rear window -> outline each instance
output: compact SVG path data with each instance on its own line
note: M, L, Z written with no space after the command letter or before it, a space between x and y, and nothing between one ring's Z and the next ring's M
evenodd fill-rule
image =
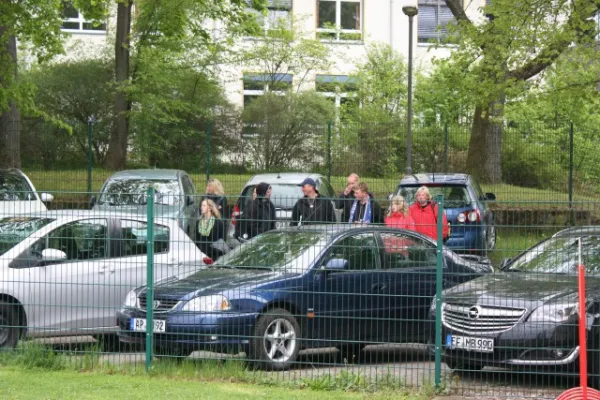
M470 206L472 202L470 198L469 193L466 187L462 185L446 185L442 186L430 185L421 185L417 186L400 186L396 193L402 195L408 203L412 203L416 201L415 195L420 186L427 186L433 198L441 194L444 196L444 208L462 208Z
M304 196L300 186L291 184L288 185L284 184L278 184L274 185L271 185L272 191L270 198L276 208L283 209L292 209L298 200L299 199ZM246 202L252 195L255 185L252 185L245 188L243 192L243 202Z
M28 237L46 225L55 220L53 219L45 218L23 217L8 217L0 219L0 255L2 255L24 239Z
M25 179L20 175L9 173L8 174L0 173L0 201L18 201L35 200L35 196L31 187Z
M152 186L155 191L155 204L170 205L179 205L181 192L178 180L159 179L161 180L135 179L115 179L107 183L103 191L100 195L99 204L106 203L113 206L120 206L139 205L147 203L147 190Z

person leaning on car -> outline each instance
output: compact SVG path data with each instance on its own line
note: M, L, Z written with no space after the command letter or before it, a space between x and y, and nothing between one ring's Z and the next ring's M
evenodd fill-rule
M292 210L292 225L300 226L305 224L334 223L336 222L334 207L330 199L323 198L316 189L316 182L310 178L306 178L301 184L304 196L297 201Z
M248 214L249 226L248 239L268 231L276 228L275 222L276 218L275 207L270 198L272 190L270 184L262 182L256 186L256 196L252 201L248 203Z
M342 210L342 222L348 222L352 206L355 199L355 188L359 181L359 175L355 173L351 173L347 178L347 185L343 191L339 195L335 202L335 207Z
M417 191L415 196L416 200L409 208L409 212L415 224L415 231L430 237L435 240L437 240L437 238L438 204L432 201L432 197L427 186L421 186ZM442 214L443 238L445 242L448 238L449 232L447 218L445 212Z

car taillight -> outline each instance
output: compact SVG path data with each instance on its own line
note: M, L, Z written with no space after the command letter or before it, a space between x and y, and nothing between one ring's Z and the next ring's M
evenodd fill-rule
M204 257L203 260L204 264L209 265L213 264L213 262L214 262L212 258L208 257Z
M240 210L239 205L235 204L234 208L231 215L231 223L234 225L236 225L237 221L237 219L240 215Z
M459 214L456 218L457 222L461 223L470 222L474 223L475 222L481 222L481 215L479 211L480 210L470 210L472 211L467 211Z

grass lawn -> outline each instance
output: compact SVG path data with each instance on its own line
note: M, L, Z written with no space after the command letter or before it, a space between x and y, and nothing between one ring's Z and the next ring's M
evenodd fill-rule
M132 375L97 373L88 373L65 370L60 371L28 370L21 368L1 368L0 373L0 398L4 400L73 399L79 400L92 399L199 399L296 399L317 398L321 400L348 399L370 399L425 400L431 398L430 395L410 394L394 391L388 391L369 393L334 391L316 391L309 389L292 389L283 387L227 382L214 382L185 378L176 378L152 375Z

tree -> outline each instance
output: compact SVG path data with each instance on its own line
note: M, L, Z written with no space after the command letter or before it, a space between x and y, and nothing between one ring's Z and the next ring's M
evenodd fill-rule
M244 77L246 86L263 92L245 104L242 117L244 123L243 150L256 166L264 170L289 167L301 168L306 166L323 152L325 146L327 123L333 116L333 104L322 96L310 90L301 90L307 76L317 71L324 72L330 68L329 49L320 41L310 38L288 19L280 19L269 29L256 36L240 53L240 61L250 70Z
M253 17L247 12L248 2L244 0L232 0L225 2L199 2L195 0L136 0L136 23L132 24L131 12L133 0L117 0L117 37L115 45L115 79L117 86L114 111L115 121L105 165L112 169L123 168L126 160L129 135L129 122L132 100L130 93L134 91L140 76L149 73L144 71L146 52L157 54L153 50L160 49L164 55L163 60L170 57L170 61L175 62L184 60L187 65L191 64L197 55L203 57L205 52L217 49L221 40L229 41L234 37L252 28ZM223 30L220 35L213 34L210 20L218 21ZM267 0L254 0L252 4L257 9L263 10Z
M506 100L522 94L538 83L533 80L555 62L571 46L588 46L594 43L597 31L592 18L600 10L600 0L561 0L556 2L532 0L515 1L511 0L495 0L483 10L488 17L486 22L477 25L467 16L460 0L444 0L457 21L456 26L449 28L451 35L448 39L458 44L450 59L440 62L447 65L446 71L454 76L452 89L471 99L474 105L473 118L467 161L467 170L481 181L489 183L498 183L502 181L501 157L502 141L502 121Z
M61 31L63 2L59 0L22 0L18 1L0 0L0 167L20 167L20 105L25 105L28 113L35 113L35 108L30 101L29 88L19 84L17 73L17 42L31 44L29 51L41 62L46 61L62 51L62 42L64 37ZM90 19L100 19L104 14L105 10L102 3L94 0L73 0L74 4L85 12L86 17Z

